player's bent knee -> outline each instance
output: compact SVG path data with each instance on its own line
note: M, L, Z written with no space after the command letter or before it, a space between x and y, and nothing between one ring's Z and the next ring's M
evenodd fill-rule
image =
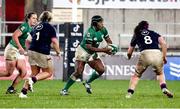
M162 75L163 73L161 69L161 71L155 70L154 73L155 71L156 75Z
M50 77L54 74L53 73L54 72L49 73L49 77Z
M7 72L5 76L8 77L12 75L12 74Z
M26 69L19 69L19 73L21 78L24 78L26 75L27 74Z
M24 78L26 75L26 73L21 73L20 76L22 78Z
M135 69L135 73L134 76L138 76L136 77L141 78L143 72L140 72Z
M102 75L105 71L105 69L100 69L97 71L99 75Z
M81 73L75 72L70 76L73 80L75 80L81 77Z

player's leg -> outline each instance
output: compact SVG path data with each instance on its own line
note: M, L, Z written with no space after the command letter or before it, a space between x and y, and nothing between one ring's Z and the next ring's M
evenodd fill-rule
M158 65L155 67L153 68L156 69L155 72L157 75L157 79L159 80L159 84L162 91L167 97L172 98L173 98L173 94L168 90L167 85L165 79L165 75L164 74L162 65Z
M61 91L60 94L63 95L68 95L68 90L75 82L75 81L81 77L82 77L82 74L84 70L84 66L85 66L87 60L89 59L90 55L91 54L89 54L80 46L78 46L75 53L75 60L76 58L75 67L75 72L72 74L71 75L66 83L64 87Z
M95 70L92 72L92 73L85 82L85 83L82 84L85 86L85 87L88 94L91 94L92 92L91 86L90 83L94 81L94 80L98 78L105 72L105 68L104 65L100 59L99 58L88 62L89 66Z
M44 63L42 63L38 61L35 61L39 63L38 65L39 67L37 68L40 68L39 71L40 69L43 70L35 75L32 75L31 81L32 79L33 83L33 84L37 82L38 81L46 79L52 76L53 72L53 63L51 58L48 57L50 56L45 56ZM44 57L43 55L42 57Z
M5 49L4 54L5 59L6 63L6 76L9 76L13 74L14 70L15 69L17 65L17 61L19 53L17 48L14 47L10 44L8 44ZM7 93L12 93L16 92L13 86L10 86L7 90L6 94Z
M0 70L0 77L9 77L10 75L6 70L2 70L1 72Z
M103 63L99 58L92 61L89 61L88 63L90 67L94 69L96 71L93 71L93 72L86 81L88 83L90 83L101 76L105 71L105 68Z
M160 75L158 75L158 79L159 81L160 87L163 93L169 98L173 98L173 93L172 93L168 90L167 85L165 81L165 77L163 72L162 71Z
M35 76L40 72L40 67L33 65L31 65L31 72L32 70L31 76L27 79L25 80L24 85L19 96L21 98L27 98L27 92L28 90L33 91L33 85L31 85L37 81L34 77Z
M52 67L52 60L50 56L48 55L47 55L40 53L34 51L28 50L29 60L30 66L31 64L32 73L30 78L28 78L28 83L30 92L31 91L33 91L33 84L37 82L39 80L45 79L46 78L50 75L51 75L53 74L49 74L53 72L50 70L54 69ZM41 68L44 72L42 74L40 71ZM35 76L39 75L38 76L38 77Z
M167 97L172 98L173 98L173 94L168 90L167 85L165 79L165 77L163 69L163 62L162 53L159 51L154 51L153 54L157 56L152 58L154 59L153 60L152 65L155 73L156 73L158 81L159 79L159 84L162 91Z
M51 77L53 75L53 68L52 67L49 67L49 68L41 68L43 70L35 76L33 76L35 79L34 80L32 79L34 83L38 81L43 80L48 78ZM35 81L34 81L35 80Z
M131 76L129 84L129 87L127 91L126 98L131 98L131 97L133 94L138 83L139 79L142 75L143 73L146 69L148 65L146 62L146 59L145 59L143 54L141 54L137 63L136 66L134 74Z
M25 56L24 55L22 59L18 59L16 65L17 69L19 72L19 73L13 81L11 85L8 89L7 92L10 91L16 87L20 81L24 78L27 73L26 64L25 60Z
M84 67L86 63L82 61L76 60L75 71L69 78L69 79L60 93L62 94L60 95L67 95L68 93L68 89L73 85L77 78L78 80L79 76L80 78L83 72L84 68Z
M5 74L6 72L5 77L11 76L13 73L16 66L16 61L12 61L6 60L6 70ZM0 76L3 77L5 76ZM3 75L4 75L4 74L3 73Z
M16 65L16 61L12 61L6 60L6 75L7 77L12 75L14 71ZM6 92L6 94L11 94L16 93L15 87L11 86L9 86Z
M33 92L33 84L34 84L38 81L46 79L52 76L53 72L53 70L49 68L41 68L41 69L42 71L39 70L40 68L38 67L35 69L39 69L35 71L37 72L33 72L37 74L36 75L29 77L26 83L27 84L26 87L26 91L29 90L32 92ZM40 73L37 73L38 72Z
M127 91L126 98L131 98L131 96L132 96L137 85L140 77L135 73L131 76L129 84L129 87Z
M11 44L8 44L5 49L4 54L6 66L6 71L3 71L0 75L0 77L5 77L3 76L7 77L12 75L16 66L18 50L10 45Z
M31 76L27 79L28 89L31 91L33 91L33 84L37 82L37 78L35 76L39 74L40 72L41 67L40 69L40 67L35 65L31 65L31 69L32 71Z

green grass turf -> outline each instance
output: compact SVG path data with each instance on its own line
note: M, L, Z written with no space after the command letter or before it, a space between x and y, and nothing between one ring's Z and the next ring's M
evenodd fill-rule
M11 82L9 81L2 81L1 79L0 84L0 108L180 108L180 81L167 81L168 86L170 90L174 93L174 98L172 99L168 98L162 94L162 93L159 87L158 81L155 81L141 80L138 85L136 89L136 91L131 99L126 99L125 97L126 91L128 87L129 81L121 80L97 80L92 83L93 92L94 93L90 95L85 92L85 88L83 87L82 83L75 83L70 89L70 95L66 96L61 96L59 93L60 89L62 89L65 83L60 80L53 80L41 81L35 84L34 87L34 92L32 93L28 93L28 98L26 99L20 99L17 94L15 95L9 95L5 94L5 92L8 86ZM22 82L18 86L18 92L20 92L22 84Z

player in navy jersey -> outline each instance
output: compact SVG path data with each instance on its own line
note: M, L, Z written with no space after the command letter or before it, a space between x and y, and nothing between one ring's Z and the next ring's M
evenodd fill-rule
M149 24L148 23L147 21L141 21L135 28L133 37L130 43L130 45L127 53L128 59L130 59L134 50L135 46L138 45L140 52L140 56L138 62L137 62L134 75L132 75L127 93L126 98L131 98L131 97L134 92L134 91L139 79L143 73L147 68L147 67L151 65L154 71L159 79L159 83L162 91L167 97L172 98L173 96L173 95L167 88L164 75L163 68L163 64L167 64L166 55L167 50L166 43L162 36L161 36L157 33L153 31L148 29ZM160 45L162 49L162 52L160 51L159 46Z
M51 13L48 11L44 11L40 16L40 23L34 27L34 28L31 32L32 40L30 44L29 51L28 49L29 62L31 66L32 73L30 78L25 82L24 87L21 91L20 95L18 96L21 98L27 98L27 93L28 89L31 91L33 91L33 84L40 80L43 80L48 78L52 76L53 72L53 67L52 60L50 54L51 44L52 42L53 47L59 57L60 51L59 44L56 36L56 32L53 26L50 24L48 23L51 21L52 17Z

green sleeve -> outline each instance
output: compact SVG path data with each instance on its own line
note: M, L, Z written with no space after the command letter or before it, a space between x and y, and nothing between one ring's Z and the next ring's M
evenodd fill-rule
M28 32L28 25L26 23L22 23L24 24L21 24L18 28L22 33L23 34L27 32Z
M92 44L93 40L93 32L89 31L88 30L85 36L85 40L87 44Z
M102 29L103 35L104 33L104 38L106 39L109 35L107 29L105 27Z

